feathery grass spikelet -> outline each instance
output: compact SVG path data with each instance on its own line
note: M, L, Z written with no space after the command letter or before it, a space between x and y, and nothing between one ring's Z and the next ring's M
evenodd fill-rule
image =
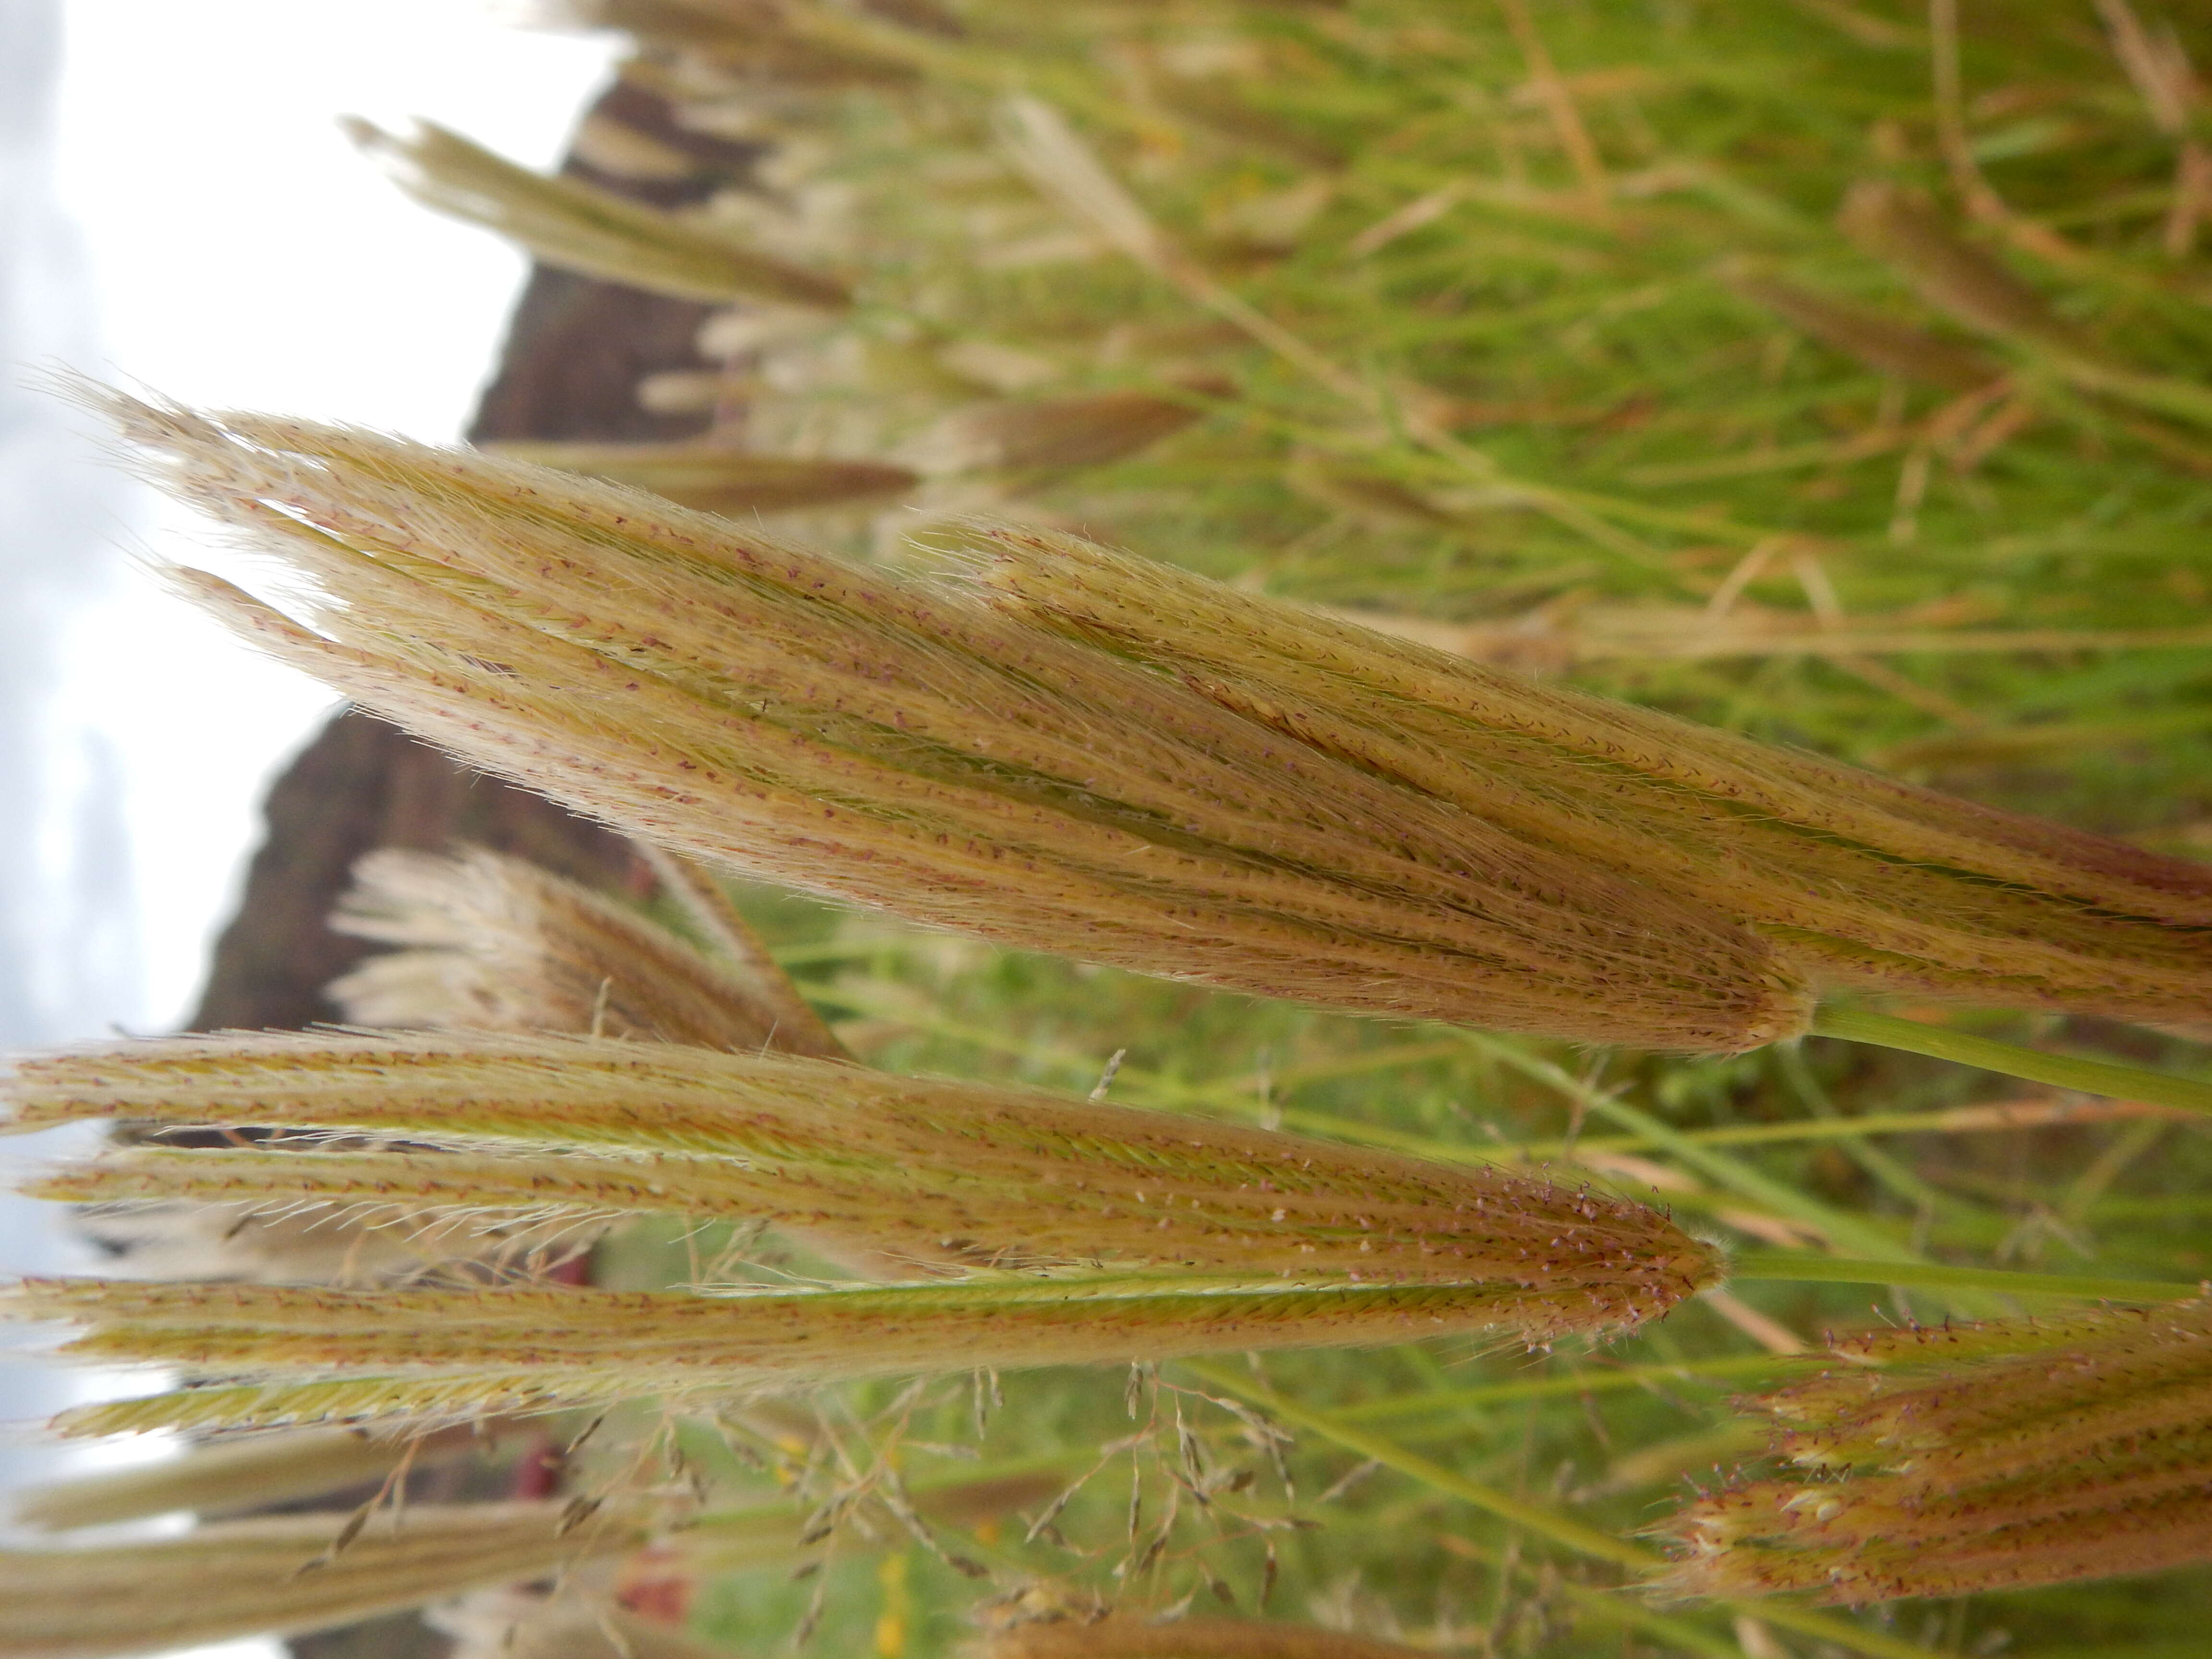
M508 236L548 264L677 297L713 302L759 300L836 312L850 306L849 291L834 278L745 247L714 228L694 223L573 179L548 177L524 168L434 123L421 123L412 136L398 136L355 118L344 125L356 144L384 163L398 183L423 205Z
M2212 878L2202 866L1972 804L1804 754L1531 681L1310 611L1237 592L1063 533L980 526L969 537L982 582L1018 615L1175 672L1201 694L1375 773L1437 796L1499 825L1743 917L1817 984L1894 988L2131 1018L2196 1018L2212 996Z
M374 1514L348 1540L345 1514L259 1517L210 1524L179 1537L115 1546L0 1551L0 1604L6 1607L0 1650L13 1659L103 1659L260 1635L295 1633L415 1607L483 1587L539 1577L567 1563L627 1553L646 1542L654 1527L651 1512L634 1504L605 1504L578 1524L564 1503L410 1506Z
M166 483L319 584L309 629L210 578L183 578L201 600L244 634L436 742L647 838L752 873L1019 946L1081 953L1139 970L1329 1006L1668 1049L1741 1050L1805 1029L1808 996L1770 948L1717 908L1679 897L1355 768L1148 672L945 593L842 564L636 495L508 463L288 421L234 416L221 422L112 397L105 404L132 438L167 460Z
M1837 1603L1961 1594L2146 1571L2212 1559L2212 1302L2199 1300L2151 1309L2098 1311L2057 1320L1887 1331L1832 1345L1846 1365L1752 1401L1772 1423L1771 1454L1808 1470L1808 1480L1740 1480L1690 1504L1670 1525L1689 1547L1665 1588L1686 1595L1743 1595L1802 1589Z
M136 1276L267 1283L368 1284L410 1278L436 1265L464 1259L501 1258L559 1242L518 1218L425 1218L416 1224L366 1227L341 1223L323 1206L270 1205L256 1192L236 1203L145 1194L110 1203L92 1201L70 1217L71 1229L119 1260L116 1271Z
M1010 1088L902 1078L833 1061L578 1039L270 1034L174 1040L20 1060L4 1090L16 1128L109 1115L162 1124L255 1124L380 1138L437 1152L143 1148L111 1153L50 1176L33 1188L48 1197L106 1200L178 1196L221 1201L526 1211L544 1221L643 1211L767 1222L869 1249L1005 1266L1177 1269L1264 1279L1489 1286L1491 1317L1507 1324L1525 1297L1532 1336L1575 1324L1598 1329L1657 1311L1714 1278L1711 1252L1642 1205L1482 1167L1445 1165L1283 1133Z
M490 1413L515 1415L661 1396L691 1407L858 1379L1152 1361L1245 1351L1383 1345L1458 1334L1509 1332L1533 1340L1629 1323L1661 1312L1696 1286L1687 1273L1670 1284L1648 1272L1638 1283L1614 1263L1613 1282L1528 1289L1507 1282L1375 1283L1269 1281L1182 1273L1056 1279L988 1278L954 1284L694 1294L556 1289L338 1291L312 1287L215 1286L85 1279L25 1281L5 1297L9 1316L82 1326L60 1352L87 1363L186 1366L242 1381L72 1410L55 1420L65 1434L209 1426L263 1427L400 1417L434 1422Z
M633 910L525 861L474 848L452 858L386 848L364 857L331 924L337 932L406 948L370 957L331 986L329 994L352 1022L386 1027L586 1033L720 1049L771 1047L783 1013L779 1004Z

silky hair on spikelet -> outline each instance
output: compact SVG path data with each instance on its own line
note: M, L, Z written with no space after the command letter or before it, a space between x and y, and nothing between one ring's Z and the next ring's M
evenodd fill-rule
M8 1316L79 1326L58 1353L82 1363L190 1368L220 1374L224 1382L70 1409L52 1420L64 1436L405 1420L428 1426L490 1413L523 1415L659 1399L684 1412L858 1380L1149 1362L1268 1350L1386 1346L1440 1337L1589 1329L1591 1296L1575 1289L1541 1297L1495 1281L1463 1284L1262 1280L1250 1276L1158 1273L1073 1277L983 1275L955 1283L789 1290L735 1288L710 1294L499 1287L352 1291L301 1286L214 1286L85 1279L26 1280L0 1303ZM1616 1310L1622 1319L1664 1310L1654 1302Z
M1174 673L1196 693L1366 770L1425 793L1525 837L1742 919L1817 987L1889 989L2137 1020L2197 1020L2212 997L2212 874L2197 864L1939 794L1824 759L1547 684L1047 529L978 523L955 535L945 554L973 585L1020 618Z
M309 1208L374 1206L394 1218L528 1215L548 1231L635 1212L758 1224L963 1279L947 1285L644 1293L467 1285L369 1291L63 1279L24 1284L7 1299L10 1313L82 1327L64 1353L90 1361L190 1366L228 1382L64 1413L64 1432L414 1419L431 1423L661 1396L692 1405L872 1376L1160 1359L1247 1349L1364 1345L1475 1332L1536 1341L1628 1328L1717 1279L1717 1255L1644 1206L1543 1181L1025 1090L899 1078L835 1061L586 1038L313 1033L178 1039L18 1061L8 1086L13 1127L115 1115L159 1125L281 1124L294 1138L283 1149L135 1147L61 1170L34 1187L63 1200L180 1199Z
M1806 1029L1810 1000L1797 976L1732 916L1359 769L1153 672L943 591L842 563L616 487L363 434L258 416L204 416L101 393L103 406L158 463L160 479L317 585L295 618L198 573L179 573L185 589L240 631L435 743L644 837L731 868L992 939L1321 1006L1679 1051L1741 1051Z
M421 1211L531 1208L548 1220L641 1211L774 1224L917 1258L955 1251L970 1265L1059 1271L1173 1269L1267 1280L1487 1285L1492 1322L1537 1339L1636 1322L1715 1279L1714 1254L1644 1205L1483 1166L1448 1165L1285 1133L999 1085L905 1078L834 1061L576 1038L274 1033L173 1039L21 1060L5 1088L9 1129L113 1115L161 1125L280 1124L289 1130L355 1137L332 1151L148 1147L119 1151L56 1171L31 1189L51 1198L368 1202Z
M722 1049L772 1047L783 1011L763 994L631 908L521 860L475 848L449 857L396 848L374 852L361 860L331 925L336 932L404 948L373 956L329 987L329 994L351 1023L385 1027L586 1033Z
M1956 1595L2150 1571L2212 1561L2212 1301L2200 1298L2157 1308L2100 1310L2053 1319L1883 1331L1831 1344L1842 1366L1743 1403L1769 1419L1772 1455L1805 1471L1798 1479L1738 1479L1692 1503L1667 1525L1683 1549L1662 1591L1676 1595L1735 1597L1803 1590L1829 1603Z

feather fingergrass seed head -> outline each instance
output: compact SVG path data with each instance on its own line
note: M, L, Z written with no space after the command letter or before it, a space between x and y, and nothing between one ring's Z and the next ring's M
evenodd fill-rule
M368 1480L384 1481L399 1468L422 1469L490 1448L494 1441L487 1425L472 1425L422 1436L379 1437L353 1430L310 1430L199 1444L160 1462L106 1471L16 1493L9 1518L46 1531L72 1530L184 1511L210 1516L325 1494Z
M1739 1596L1803 1590L1829 1602L1857 1602L2058 1583L2212 1561L2212 1303L2198 1300L2162 1307L1966 1327L1887 1331L1832 1345L1844 1366L1748 1402L1771 1419L1772 1455L1806 1470L1805 1479L1739 1480L1691 1504L1670 1525L1687 1549L1664 1588L1679 1595Z
M1490 1322L1540 1340L1565 1329L1613 1328L1660 1311L1716 1277L1715 1255L1656 1212L1632 1202L1479 1167L1443 1165L1272 1132L1008 1088L901 1078L836 1062L582 1039L276 1035L174 1041L21 1061L7 1091L16 1127L106 1115L169 1125L262 1124L403 1142L408 1150L131 1149L51 1176L38 1189L51 1197L146 1198L529 1211L547 1220L643 1211L774 1224L915 1258L1054 1271L1170 1269L1255 1280L1484 1286Z
M525 861L477 849L450 858L387 848L364 858L331 925L337 932L403 948L374 956L332 984L329 994L349 1020L372 1026L592 1034L724 1050L771 1045L781 1021L781 1010L762 993L629 908Z
M406 1419L428 1424L659 1398L685 1410L858 1380L1135 1363L1259 1351L1382 1346L1449 1336L1559 1334L1658 1313L1691 1285L1594 1291L1583 1283L1534 1291L1505 1283L1270 1282L1183 1273L1034 1279L999 1276L954 1284L694 1294L556 1289L338 1291L302 1286L214 1286L89 1279L27 1281L5 1298L9 1315L83 1327L60 1352L88 1364L186 1367L221 1374L224 1384L71 1409L54 1420L63 1433L84 1434Z
M2202 866L1942 795L1820 758L1528 680L1314 611L1250 595L1058 532L981 526L965 538L978 580L1018 616L1174 672L1197 693L1370 772L1447 801L1519 835L1742 918L1815 986L1899 990L2134 1019L2196 1019L2212 998L2212 879Z
M283 420L203 416L111 397L106 404L176 492L240 529L319 589L294 618L204 576L181 580L240 631L433 740L596 817L725 866L1010 944L1324 1006L1672 1050L1742 1050L1805 1030L1810 1001L1796 975L1730 915L1362 769L1151 672L945 592L846 565L641 496L517 465Z

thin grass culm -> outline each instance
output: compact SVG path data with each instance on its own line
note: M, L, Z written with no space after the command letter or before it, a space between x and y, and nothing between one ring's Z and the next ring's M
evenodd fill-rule
M732 869L995 940L1310 1004L1675 1051L1739 1051L1804 1030L1810 998L1774 949L1723 910L1516 833L1498 821L1375 776L1148 670L994 612L960 592L842 563L616 487L359 433L250 416L211 418L109 395L103 406L159 464L163 482L315 585L299 619L192 572L179 582L239 630L434 742L649 840Z

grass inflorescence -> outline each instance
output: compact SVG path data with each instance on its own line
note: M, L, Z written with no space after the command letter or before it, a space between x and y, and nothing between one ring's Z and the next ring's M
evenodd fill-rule
M177 1146L158 1127L44 1182L193 1262L189 1276L26 1286L16 1306L76 1322L84 1356L185 1365L187 1385L81 1413L79 1431L372 1421L408 1437L495 1409L571 1441L579 1492L707 1492L707 1514L552 1608L471 1604L519 1651L652 1651L625 1619L679 1582L699 1632L920 1659L975 1642L995 1656L1468 1653L2175 1653L2201 1645L2203 1143L2205 989L2212 716L2201 664L2212 454L2202 23L2144 1L1764 0L1741 7L907 3L603 0L555 16L632 32L628 91L762 157L748 179L672 213L515 167L447 132L362 136L421 197L574 269L717 304L697 372L653 377L640 404L707 417L692 440L463 456L296 422L115 404L178 487L289 568L276 604L195 580L240 629L457 751L665 846L651 914L475 854L371 866L346 923L397 947L343 987L350 1018L416 1031L204 1039L22 1063L18 1110L223 1129L238 1144ZM1690 1476L1686 1562L1638 1543ZM666 156L595 121L597 177ZM1778 1595L1921 1601L1866 1619ZM1747 1462L1764 1415L1796 1474ZM592 1240L588 1288L543 1282Z

